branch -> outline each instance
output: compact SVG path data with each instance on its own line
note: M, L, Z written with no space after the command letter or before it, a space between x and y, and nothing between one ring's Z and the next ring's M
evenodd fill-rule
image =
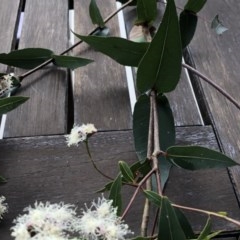
M194 68L187 64L183 63L182 62L182 66L193 72L209 84L217 90L232 103L240 110L240 105L234 98L218 85L215 83L210 79L206 76Z
M196 208L188 207L176 204L170 204L174 207L175 207L186 210L200 213L203 213L207 215L213 216L224 219L227 221L231 222L237 225L238 226L240 226L240 222L236 220L231 218L215 212L209 211L204 210Z
M20 83L23 79L28 76L40 69L44 67L53 62L53 58L51 58L38 66L26 72L19 76ZM109 20L110 20L119 12L128 6L134 0L130 0L124 4L118 9L112 13L107 17L104 20L105 25ZM63 55L67 53L72 50L83 42L82 40L81 40L76 43L61 53L59 54L62 55ZM88 34L89 35L91 35L101 28L97 27L94 27Z

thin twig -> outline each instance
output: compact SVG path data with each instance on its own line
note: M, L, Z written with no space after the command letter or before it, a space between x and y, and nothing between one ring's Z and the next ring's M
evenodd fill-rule
M108 179L112 180L114 179L110 177L100 170L97 166L92 158L89 147L88 142L89 141L85 141L87 152L91 162L96 171L102 175L104 177Z
M151 171L142 179L138 185L138 186L135 191L130 200L121 217L123 219L129 210L132 204L135 199L137 194L142 186L147 180L156 170L157 169L151 169Z
M44 67L53 62L53 60L55 59L51 58L38 66L26 72L19 76L19 79L21 83L23 79L28 76L40 69ZM119 12L129 5L134 0L130 0L124 4L118 9L112 13L107 17L104 20L105 25L109 20L110 20ZM79 41L61 53L59 54L62 55L63 55L67 53L72 50L83 42L81 39L80 41ZM94 27L88 34L89 35L91 35L101 28L97 27Z
M240 110L240 105L234 98L218 85L215 83L209 78L194 68L187 64L183 63L182 62L182 66L193 72L209 84L217 90L232 103Z
M160 148L159 133L158 115L156 98L157 98L155 91L152 91L150 96L152 108L153 108L153 121L154 127L153 125L154 131L154 148L152 156L153 164L153 168L156 169L155 176L156 174L156 179L158 192L161 197L162 195L161 183L160 174L160 170L158 164L158 156L161 152Z
M176 204L172 204L174 203L170 204L174 207L175 207L186 210L200 213L203 213L207 215L213 216L224 219L227 221L231 222L237 225L238 226L240 226L240 222L236 220L221 214L214 212L200 209L196 208L189 207Z

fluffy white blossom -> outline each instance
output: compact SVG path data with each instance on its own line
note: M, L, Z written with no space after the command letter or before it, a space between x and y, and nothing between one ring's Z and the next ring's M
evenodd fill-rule
M7 204L3 202L7 199L3 196L0 196L0 219L4 218L3 217L3 214L7 212L8 208Z
M16 218L14 221L15 226L11 228L12 231L11 236L16 240L65 240L70 239L68 234L72 232L76 232L76 227L78 224L78 218L76 217L76 213L74 205L66 204L62 203L58 204L51 204L48 202L45 204L41 202L38 203L36 202L33 207L30 206L24 209L26 213Z
M70 133L71 134L64 136L66 137L67 145L69 146L74 145L78 146L79 143L87 140L87 137L97 132L97 130L93 124L87 123L89 124L83 124L80 126L75 124Z
M117 208L112 207L112 200L108 200L103 197L99 198L97 202L93 202L90 208L86 207L86 211L84 210L81 218L79 224L79 230L82 237L87 240L95 240L99 239L106 240L124 240L127 234L133 234L129 229L128 225L123 222L120 217L117 216Z
M12 73L8 74L7 74L0 77L0 96L5 94L9 92L11 89L13 85L13 80L14 74Z

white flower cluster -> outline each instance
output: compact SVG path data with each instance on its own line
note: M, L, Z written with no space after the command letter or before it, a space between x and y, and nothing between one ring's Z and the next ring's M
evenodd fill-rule
M14 74L12 73L8 74L7 74L0 77L0 97L7 93L11 90L12 87Z
M102 198L98 198L98 202L93 202L90 208L85 211L83 211L83 215L80 220L80 224L79 226L81 235L84 239L91 240L96 240L100 239L107 240L125 240L125 235L130 234L134 234L129 229L128 225L123 223L120 217L117 216L117 208L112 207L112 200L108 200L103 197Z
M93 124L87 123L89 124L83 124L80 126L75 124L70 133L71 134L64 136L66 137L67 145L69 146L74 145L78 146L79 143L87 140L87 137L97 132L97 130Z
M3 196L0 196L0 219L4 218L3 217L3 214L7 212L8 208L7 204L3 202L7 199Z
M124 224L123 222L116 214L117 209L112 206L112 201L103 197L98 199L98 202L93 202L90 208L87 208L80 217L76 216L75 206L71 205L64 205L63 203L57 204L51 204L48 202L45 204L41 203L35 203L34 207L28 207L23 211L28 212L14 220L15 226L11 227L12 232L11 235L16 240L75 240L79 239L90 240L124 240L127 234L133 234L129 229L127 224ZM74 234L74 239L70 234Z
M24 212L28 212L14 220L15 225L11 229L12 231L11 236L18 240L54 240L52 239L60 240L64 240L68 239L68 233L75 231L78 218L76 217L76 213L74 205L64 204L63 203L57 204L51 204L48 202L45 204L41 202L39 203L35 202L34 207L28 207L24 209Z

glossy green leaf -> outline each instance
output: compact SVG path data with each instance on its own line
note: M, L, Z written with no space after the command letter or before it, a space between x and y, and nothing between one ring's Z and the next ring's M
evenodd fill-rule
M54 64L60 67L64 67L69 68L73 70L79 67L82 67L88 64L93 62L93 60L77 57L70 56L52 55L52 57L54 60Z
M122 208L122 201L121 194L122 180L122 176L120 175L118 175L117 178L116 178L111 186L109 194L109 199L113 200L112 206L117 207L117 215L120 215Z
M196 28L198 19L197 15L189 11L185 10L182 13L181 11L179 23L180 23L180 30L181 34L182 48L184 49L191 41L194 35Z
M204 6L207 1L208 0L188 0L187 4L185 5L184 10L192 11L192 12L196 13L200 11Z
M133 116L133 128L134 142L137 155L140 161L144 161L147 156L148 132L149 126L150 104L150 98L146 95L140 96L135 105ZM158 116L159 122L159 135L161 150L165 151L169 147L175 144L175 133L174 120L172 112L168 101L165 96L158 96L157 99ZM159 156L159 163L161 171L161 181L163 189L168 178L171 165L165 158Z
M90 17L92 21L93 24L97 24L100 28L103 28L105 24L104 25L104 21L102 17L99 9L97 5L95 0L91 0L89 7L89 11Z
M119 161L119 167L122 175L124 179L125 180L127 181L125 182L133 182L134 180L134 176L130 168L127 163L123 161Z
M0 99L0 115L4 114L16 108L20 105L22 104L29 99L28 97L14 96L13 97L9 97Z
M216 15L211 24L211 28L215 30L216 34L220 35L224 33L224 32L228 30L229 29L225 27L219 19L219 17L220 16Z
M156 0L138 0L137 3L137 17L136 24L143 24L150 23L155 20L155 19L157 15L157 5Z
M27 69L30 69L35 67L50 59L53 53L52 51L48 49L38 48L27 48L25 49L24 49L13 51L7 54L5 53L0 54L0 63L5 64L11 66Z
M169 201L167 197L163 197L162 200L160 207L159 223L158 226L159 226L158 231L158 240L186 240L186 237L179 222L174 209Z
M139 63L142 57L146 51L148 46L149 46L149 43L138 43L127 40L122 38L116 37L110 37L88 36L84 36L74 33L76 37L77 37L88 44L92 47L106 55L110 57L119 63L123 65L133 66L137 66Z
M232 160L232 159L221 153L204 147L196 146L174 146L167 149L167 159L171 161L174 164L182 168L184 168L190 170L206 169L213 168L217 168L228 167L233 166L238 164Z
M186 217L182 211L178 208L174 208L175 213L177 217L183 231L187 239L193 239L195 238L195 234L194 233L191 225Z
M147 199L148 199L157 206L160 207L162 204L162 197L160 195L153 191L147 190L145 190L144 193Z
M182 50L180 32L178 18L175 5L174 0L168 0L166 9L163 18L162 22L149 47L146 53L140 62L137 73L137 89L142 93L146 92L155 86L158 92L158 93L162 93L169 92L174 90L179 81L181 72Z

